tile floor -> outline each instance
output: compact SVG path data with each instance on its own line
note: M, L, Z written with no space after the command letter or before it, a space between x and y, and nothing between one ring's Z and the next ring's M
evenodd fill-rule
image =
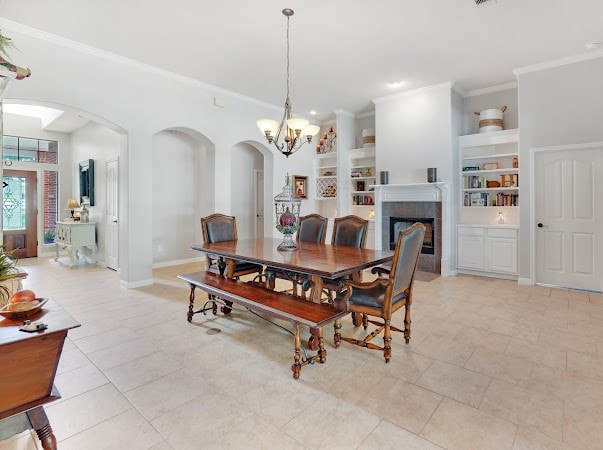
M328 363L304 367L299 381L291 379L292 339L284 331L246 312L234 311L230 317L196 315L192 324L186 322L188 288L175 275L199 269L192 265L155 270L156 285L132 290L122 289L116 272L93 266L79 265L70 270L62 260L43 259L21 260L20 265L30 274L24 285L42 296L54 298L83 325L69 333L55 381L64 398L46 408L61 449L118 449L303 448L522 449L603 448L603 295L525 286L506 280L466 276L416 282L413 309L413 337L409 346L394 333L392 362L386 365L380 353L342 343L338 350L331 344L332 327L326 328ZM0 443L0 449L41 449L29 432ZM344 335L357 333L348 319L344 322ZM403 314L398 313L393 321L401 327Z

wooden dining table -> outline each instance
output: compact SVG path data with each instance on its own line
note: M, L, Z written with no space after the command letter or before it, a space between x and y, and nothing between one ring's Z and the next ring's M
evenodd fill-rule
M335 281L343 277L357 273L365 269L391 261L393 257L393 251L385 250L363 249L344 246L337 246L307 242L298 242L298 248L293 251L280 251L276 249L282 240L274 238L264 237L262 238L248 239L193 245L192 249L211 254L216 256L223 260L228 259L250 262L277 269L290 273L308 277L311 284L310 300L319 303L321 299L324 280L330 280Z

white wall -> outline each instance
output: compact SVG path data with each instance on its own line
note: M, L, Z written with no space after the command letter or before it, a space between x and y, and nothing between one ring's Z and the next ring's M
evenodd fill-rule
M72 133L71 137L72 147L72 153L70 170L73 182L71 194L80 201L79 190L79 163L89 159L94 159L94 206L90 206L90 221L96 223L97 248L98 248L96 256L100 264L104 263L105 250L106 222L106 170L105 165L107 160L119 157L123 136L102 125L91 122ZM90 252L84 249L84 254L90 257Z
M127 147L120 152L120 276L129 287L152 282L153 247L152 227L147 226L152 220L152 199L150 195L154 181L152 175L152 136L161 130L181 127L197 131L214 144L215 150L214 208L228 212L230 208L230 149L238 142L255 142L271 154L276 152L265 144L254 122L260 117L281 117L283 111L273 106L243 98L183 77L109 55L54 36L50 36L22 27L14 27L10 34L26 57L26 65L34 71L32 77L12 84L8 94L10 98L44 102L53 105L65 105L102 119L127 132ZM273 166L267 180L274 193L280 190L284 173L309 174L313 152L311 146L307 146L288 159L275 154ZM222 108L214 106L214 97L225 99L226 106ZM267 216L266 225L272 223Z
M521 190L520 215L520 279L532 280L530 251L532 247L530 224L531 196L530 184L526 182L530 179L530 149L549 146L566 145L603 141L603 58L596 59L528 73L520 73L518 77L519 87L520 168Z
M450 183L452 179L452 162L451 83L446 83L441 85L433 86L375 100L376 107L375 116L376 129L377 171L389 170L389 184L427 182L427 167L437 167L438 180Z
M249 144L241 143L234 146L231 151L231 214L237 218L237 233L239 239L245 239L255 237L254 185L254 170L263 170L263 158L261 153L255 148ZM273 205L267 204L265 208L268 218Z

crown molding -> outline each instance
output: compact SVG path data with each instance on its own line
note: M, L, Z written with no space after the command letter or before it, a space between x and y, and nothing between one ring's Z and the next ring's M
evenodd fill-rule
M355 113L342 109L338 109L334 110L334 112L338 117L340 115L349 117L354 118L356 117Z
M457 82L452 82L452 84L451 89L464 98L467 96L467 92L460 87Z
M242 101L283 113L283 107L266 102L232 91L222 88L182 75L106 51L75 41L15 22L0 17L0 28L13 31L63 47L130 67L192 86L204 89Z
M603 49L598 50L558 59L523 67L517 68L513 70L513 74L517 77L524 74L540 71L572 64L591 60L603 57Z
M467 91L465 97L472 97L497 92L514 89L518 89L518 84L515 80L514 82L510 82L494 86L473 90Z
M376 98L372 99L373 103L377 104L384 103L408 96L413 95L432 90L442 88L446 88L452 89L454 83L450 81L438 84L405 91L398 93L386 96Z
M367 112L356 114L356 118L359 119L371 117L374 117L375 115L375 111L369 111Z

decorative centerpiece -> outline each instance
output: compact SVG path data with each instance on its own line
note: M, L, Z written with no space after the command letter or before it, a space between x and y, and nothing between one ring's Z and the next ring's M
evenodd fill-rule
M293 251L297 249L297 245L293 239L293 234L297 231L299 224L299 215L301 203L301 198L294 196L290 181L290 177L288 173L286 176L286 182L281 193L274 197L275 210L276 214L276 229L283 234L284 240L276 249L280 251Z

